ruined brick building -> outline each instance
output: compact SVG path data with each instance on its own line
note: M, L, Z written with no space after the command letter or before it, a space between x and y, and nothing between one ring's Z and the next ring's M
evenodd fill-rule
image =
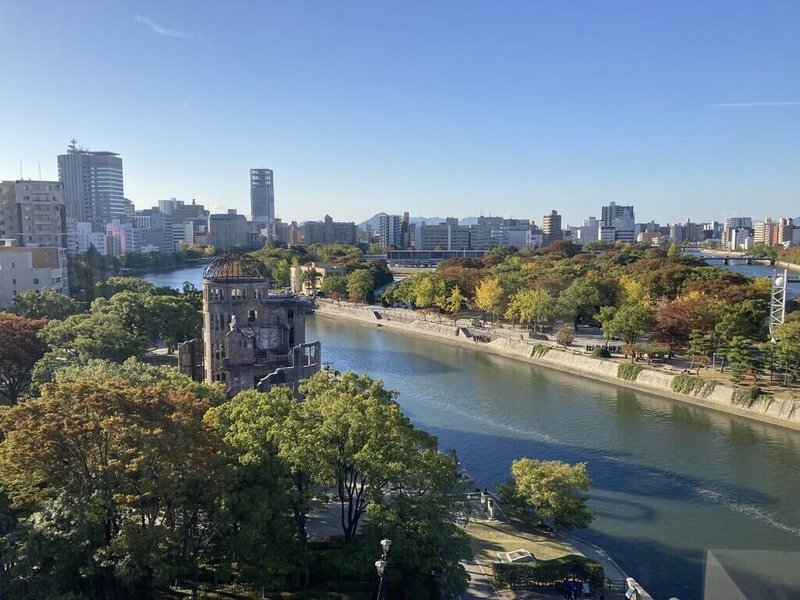
M203 339L191 341L179 346L179 364L182 371L195 379L226 384L230 396L244 390L255 389L265 391L276 385L290 386L296 392L299 381L312 375L321 368L319 341L305 343L305 321L307 301L292 294L270 294L269 273L262 261L248 254L229 252L215 258L207 265L203 275Z

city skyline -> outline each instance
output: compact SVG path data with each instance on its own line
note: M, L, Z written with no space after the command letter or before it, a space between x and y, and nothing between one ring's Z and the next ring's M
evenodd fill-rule
M800 48L792 26L800 16L800 6L785 1L756 6L741 2L639 4L626 1L612 7L512 4L496 7L473 4L381 6L364 3L295 6L254 4L235 12L212 6L126 2L100 6L67 6L47 1L34 8L19 1L0 6L0 18L15 25L0 42L4 71L14 84L0 118L9 143L0 148L0 179L23 178L57 180L56 159L73 137L89 150L117 152L125 161L126 195L141 209L171 196L249 215L249 168L262 165L274 170L279 182L275 200L276 216L286 220L314 220L327 213L358 223L378 212L439 216L513 216L538 220L555 207L568 225L577 225L606 204L635 205L642 221L676 222L721 220L746 213L756 220L797 215L800 91L793 60Z

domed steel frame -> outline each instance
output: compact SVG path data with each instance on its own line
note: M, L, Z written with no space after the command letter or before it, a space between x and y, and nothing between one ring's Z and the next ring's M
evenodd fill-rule
M229 251L212 259L205 268L203 274L203 279L215 281L261 281L269 279L270 273L265 264L257 258L249 254L233 251Z

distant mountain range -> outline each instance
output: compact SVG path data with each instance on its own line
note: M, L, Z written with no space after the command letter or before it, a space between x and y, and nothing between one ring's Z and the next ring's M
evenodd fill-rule
M437 224L445 221L445 217L424 217L410 216L409 221L410 223L417 224L424 222L427 224ZM357 226L365 229L370 225L374 230L378 228L380 217L388 214L382 212L376 214L370 218L358 224ZM467 217L459 219L459 225L472 225L477 223L477 217Z

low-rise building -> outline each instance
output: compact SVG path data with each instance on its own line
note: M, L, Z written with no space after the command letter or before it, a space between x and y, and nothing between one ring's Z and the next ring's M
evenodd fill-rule
M29 290L41 291L45 289L52 289L59 293L68 294L69 290L68 284L67 257L66 248L42 247L34 247L0 246L0 308L7 308L11 306L14 296Z

